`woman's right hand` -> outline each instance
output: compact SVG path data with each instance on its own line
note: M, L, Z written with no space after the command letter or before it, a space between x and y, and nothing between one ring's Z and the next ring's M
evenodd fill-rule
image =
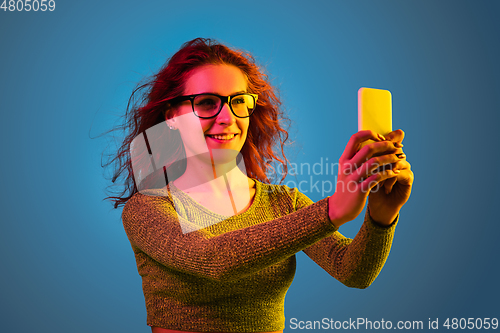
M360 214L364 207L370 191L380 183L387 179L396 177L398 171L393 171L390 166L400 160L396 154L402 153L400 144L389 141L385 141L385 138L373 131L367 130L360 131L352 135L342 155L339 160L339 170L337 179L335 192L329 199L329 216L331 221L337 228L341 225L356 218ZM376 141L365 145L360 149L362 143L368 140Z

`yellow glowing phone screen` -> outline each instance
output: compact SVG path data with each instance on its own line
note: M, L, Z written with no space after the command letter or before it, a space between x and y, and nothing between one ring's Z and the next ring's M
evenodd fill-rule
M390 91L381 89L366 88L365 87L358 89L358 130L372 130L380 134L385 135L392 131L392 97Z

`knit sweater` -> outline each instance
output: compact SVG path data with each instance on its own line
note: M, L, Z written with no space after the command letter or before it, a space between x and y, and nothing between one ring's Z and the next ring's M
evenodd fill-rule
M269 185L256 181L256 192L253 202L247 210L237 215L225 218L198 204L185 193L171 185L164 189L136 193L123 208L122 221L136 258L138 271L142 278L147 312L147 325L176 330L206 332L251 332L283 330L285 325L284 310L284 299L295 273L296 264L295 253L303 251L330 274L349 287L365 288L376 278L388 256L397 220L388 227L382 227L374 223L367 214L360 230L354 239L345 238L329 220L327 198L314 203L302 193L283 185ZM183 234L180 223L194 223L208 226L192 232ZM211 225L210 220L219 222Z

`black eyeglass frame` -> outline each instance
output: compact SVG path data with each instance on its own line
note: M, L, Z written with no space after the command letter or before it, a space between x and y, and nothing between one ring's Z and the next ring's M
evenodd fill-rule
M250 93L240 93L233 95L226 96L222 96L217 94L209 93L204 93L200 94L196 94L176 97L167 101L172 105L180 103L187 100L190 100L193 112L196 116L202 119L209 119L217 117L220 113L223 107L223 105L227 103L231 111L235 117L240 118L247 118L251 116L255 110L257 106L258 95ZM218 97L221 101L220 107L216 114L212 116L208 117L204 117L200 116L196 113L194 103L194 99L198 96L202 95L206 95ZM231 104L232 99L236 97L242 95L249 95L254 98L254 103L255 107L249 112L248 116L238 116L234 111Z

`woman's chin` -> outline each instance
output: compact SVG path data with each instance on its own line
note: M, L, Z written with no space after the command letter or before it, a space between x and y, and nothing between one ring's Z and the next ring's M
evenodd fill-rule
M239 150L228 148L210 148L212 161L214 165L218 165L232 163L236 164L237 157L240 152Z

